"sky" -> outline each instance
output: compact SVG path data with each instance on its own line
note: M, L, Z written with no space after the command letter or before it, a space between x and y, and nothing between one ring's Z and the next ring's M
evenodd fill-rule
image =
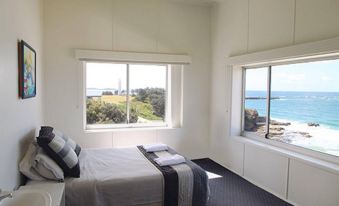
M121 83L121 89L126 91L127 83L126 85L127 75L127 64L99 63L87 63L86 68L86 88L91 88L108 89L106 88L114 89L118 89L119 85L119 80ZM152 88L156 87L161 88L166 88L166 66L156 65L132 65L131 63L129 71L130 89L144 88L148 87Z
M321 61L315 62L294 64L277 66L272 66L272 76L271 87L272 91L292 91L325 92L339 92L339 60L328 60L326 61ZM257 69L250 69L246 70L246 90L264 91L267 90L267 68L259 68Z

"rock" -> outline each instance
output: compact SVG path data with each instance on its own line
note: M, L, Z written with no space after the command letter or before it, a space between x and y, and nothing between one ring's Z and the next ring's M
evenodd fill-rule
M247 131L256 132L260 134L265 134L266 132L266 117L262 116L259 116L257 110L253 109L245 109L245 131ZM288 122L279 122L271 119L270 124L270 135L275 136L281 136L285 133L285 128L281 126L288 126L292 124Z
M309 124L308 122L308 126L313 127L317 127L321 125L317 123L310 122Z
M284 134L285 129L282 127L275 125L270 125L269 135L272 136L280 136Z
M270 125L270 130L279 131L283 131L286 130L282 127L274 125Z
M257 119L257 123L260 122L261 123L265 123L266 121L266 117L263 116L259 116Z
M261 135L265 135L266 133L266 129L265 125L261 124L257 124L257 127L256 132Z
M245 123L244 130L247 131L256 131L257 126L254 122L250 121L246 121Z
M291 123L289 122L279 122L275 120L271 120L270 123L272 125L287 126L291 125Z
M245 109L245 131L255 131L257 127L257 120L259 115L258 114L257 110L251 109Z
M309 134L310 133L305 132L297 132L304 137L309 138L313 137Z
M284 131L278 130L270 130L269 135L272 136L280 136L284 134Z

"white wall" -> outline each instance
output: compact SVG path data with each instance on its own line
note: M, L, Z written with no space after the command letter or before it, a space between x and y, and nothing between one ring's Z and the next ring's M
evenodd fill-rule
M0 176L0 188L5 189L12 189L19 184L19 180L18 163L25 149L23 147L25 139L34 137L36 128L42 123L42 74L43 70L42 61L42 57L43 53L42 48L42 0L28 0L24 1L16 0L1 0L0 3L0 100L0 155L1 159ZM18 94L18 63L17 42L22 39L29 43L37 51L37 97L24 100L19 99Z
M143 0L128 1L124 0L44 0L44 40L46 75L45 79L46 83L45 116L46 123L60 129L71 136L81 145L86 148L93 147L114 147L132 145L153 142L164 142L192 158L206 157L208 150L209 122L210 62L210 8L204 5L186 4L175 1ZM184 82L183 127L179 129L170 129L122 131L91 133L85 133L82 126L83 110L81 93L82 77L81 67L74 57L74 49L84 49L130 51L169 53L187 53L191 55L193 64L184 70Z
M281 197L299 205L334 205L338 203L338 175L268 150L262 150L261 146L232 140L229 135L230 111L230 91L231 79L230 71L225 69L224 61L227 56L251 52L339 36L339 0L230 0L220 1L214 5L211 12L209 7L205 5L188 4L177 1L141 0L135 1L113 0L45 0L42 6L42 0L0 0L0 95L5 101L0 101L0 155L1 159L0 180L0 188L11 189L18 184L19 178L17 167L22 151L21 146L26 138L35 136L36 129L42 122L42 92L44 92L44 117L46 123L65 131L84 147L109 147L124 146L158 141L166 143L188 156L194 158L209 156L208 144L211 144L211 157L223 165ZM82 109L81 98L82 72L79 64L74 57L75 48L85 49L131 51L171 53L190 53L194 63L184 71L184 119L182 128L165 130L143 130L90 133L84 133L82 125ZM25 100L18 99L17 42L21 38L30 43L37 50L38 80L38 94L36 98ZM44 63L41 59L44 48ZM306 181L309 187L303 187ZM43 62L46 69L42 71ZM45 77L42 83L43 72Z
M338 186L339 176L304 162L297 161L268 149L264 149L262 145L257 145L250 142L240 141L230 137L230 130L229 126L231 121L229 108L231 103L230 89L231 85L231 72L225 68L225 57L301 43L325 39L339 36L338 20L339 16L339 0L333 0L226 0L214 4L212 11L211 23L212 55L211 94L212 92L210 134L211 150L213 159L246 178L280 197L298 205L338 205L338 196L339 190Z

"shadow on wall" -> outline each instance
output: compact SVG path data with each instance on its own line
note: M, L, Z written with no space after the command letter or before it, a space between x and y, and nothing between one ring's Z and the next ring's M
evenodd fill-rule
M20 162L24 156L31 142L35 139L36 135L36 129L33 129L28 132L20 139L19 144L19 153L17 162L18 168ZM18 177L17 177L20 181L19 180L20 185L22 185L26 183L27 179L26 177L19 172L18 171ZM18 170L19 171L19 167Z

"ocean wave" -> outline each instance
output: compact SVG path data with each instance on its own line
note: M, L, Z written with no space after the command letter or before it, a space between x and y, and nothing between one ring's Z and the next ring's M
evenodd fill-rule
M296 121L291 121L284 119L277 119L273 119L280 122L289 122L292 124L288 126L284 126L285 131L282 137L284 141L294 145L303 147L333 155L339 156L339 130L320 125L319 127L311 127L304 123ZM312 137L306 137L299 134L306 133Z

